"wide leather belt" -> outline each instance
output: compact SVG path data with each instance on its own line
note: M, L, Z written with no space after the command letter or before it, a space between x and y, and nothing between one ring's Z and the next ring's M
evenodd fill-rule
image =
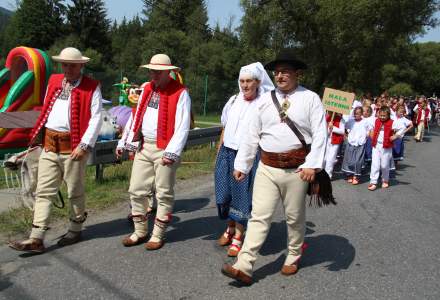
M62 154L69 154L72 152L71 147L71 139L70 132L61 132L55 131L47 128L45 129L43 147L45 151L57 153Z
M278 153L268 152L261 150L261 160L264 164L272 167L285 169L290 168L296 168L301 165L305 162L305 158L309 152L304 148L299 149L291 150L287 152Z

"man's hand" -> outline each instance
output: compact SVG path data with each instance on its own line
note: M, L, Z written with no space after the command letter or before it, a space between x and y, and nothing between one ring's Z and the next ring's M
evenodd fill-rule
M237 170L234 170L233 173L233 177L234 177L236 181L240 182L244 180L246 176L247 175Z
M162 157L162 165L167 166L169 166L173 164L174 162L175 161L165 157Z
M75 161L79 161L83 159L87 154L87 151L86 151L82 149L78 147L76 147L72 153L71 152L70 158Z
M316 170L314 169L309 168L305 168L303 169L299 169L298 171L300 174L300 178L304 181L309 182L313 182L315 178Z
M390 138L391 143L392 142L398 138L399 137L395 134L396 135L392 135Z
M115 154L117 159L120 159L122 157L124 150L123 148L116 148Z

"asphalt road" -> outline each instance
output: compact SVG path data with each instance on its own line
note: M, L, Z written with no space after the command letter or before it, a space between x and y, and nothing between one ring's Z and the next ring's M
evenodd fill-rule
M42 255L28 256L0 246L0 299L272 299L440 299L440 180L440 162L438 158L440 146L440 131L436 130L427 138L428 142L417 144L408 138L405 161L399 166L396 178L388 190L367 191L367 176L359 186L350 186L341 179L335 181L334 188L339 206L319 209L308 209L306 242L309 246L302 260L300 272L292 277L284 277L279 272L285 256L286 230L281 210L276 214L270 233L255 267L255 283L250 287L241 287L220 273L221 264L232 261L226 255L226 250L217 246L215 241L224 229L224 224L217 218L213 195L212 175L178 184L174 219L167 236L168 243L160 251L148 252L141 246L125 249L119 241L132 230L125 218L128 210L127 204L90 216L84 234L84 241L70 247L56 248L56 237L63 233L63 228L53 228L46 241L49 251Z

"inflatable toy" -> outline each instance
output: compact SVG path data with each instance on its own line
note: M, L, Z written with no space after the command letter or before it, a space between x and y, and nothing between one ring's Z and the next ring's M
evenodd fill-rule
M18 47L11 50L6 59L5 68L0 71L0 119L1 113L10 112L36 110L41 109L48 80L52 72L53 67L49 56L43 51L38 49L26 47ZM30 129L21 128L15 129L0 128L0 158L6 153L12 153L17 152L27 146L29 137Z

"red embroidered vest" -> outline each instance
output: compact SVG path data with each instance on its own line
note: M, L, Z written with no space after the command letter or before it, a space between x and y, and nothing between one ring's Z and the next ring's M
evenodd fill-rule
M339 134L332 132L331 137L331 144L335 145L339 144L342 144L344 140L344 135ZM337 115L335 115L333 119L333 126L339 128L341 120L341 116ZM327 123L329 123L331 119L331 115L329 114L327 114L326 119Z
M87 129L91 116L91 110L90 110L93 94L99 83L99 82L84 75L79 85L71 91L70 111L71 117L70 123L71 145L73 150L77 147L80 142L83 135ZM65 75L61 74L55 74L50 77L45 98L43 107L31 134L30 145L40 144L42 141L44 126L53 107L54 103L62 90L62 81Z
M376 147L379 134L381 127L384 126L384 133L383 148L391 148L393 147L393 143L390 139L393 133L392 128L393 120L389 119L383 123L380 119L376 119L374 129L372 141L372 147Z
M175 117L178 101L182 92L187 88L175 80L170 80L167 86L162 90L158 89L154 91L160 94L158 118L157 131L157 139L156 144L159 149L164 149L166 148L174 133L175 127ZM151 82L144 87L143 95L136 110L133 128L134 135L133 142L141 140L141 131L143 119L145 113L153 91L153 87Z
M416 122L417 126L419 124L421 120L422 110L420 107L417 111L417 117ZM427 108L424 109L425 113L424 123L425 127L427 127L429 112L430 110Z

